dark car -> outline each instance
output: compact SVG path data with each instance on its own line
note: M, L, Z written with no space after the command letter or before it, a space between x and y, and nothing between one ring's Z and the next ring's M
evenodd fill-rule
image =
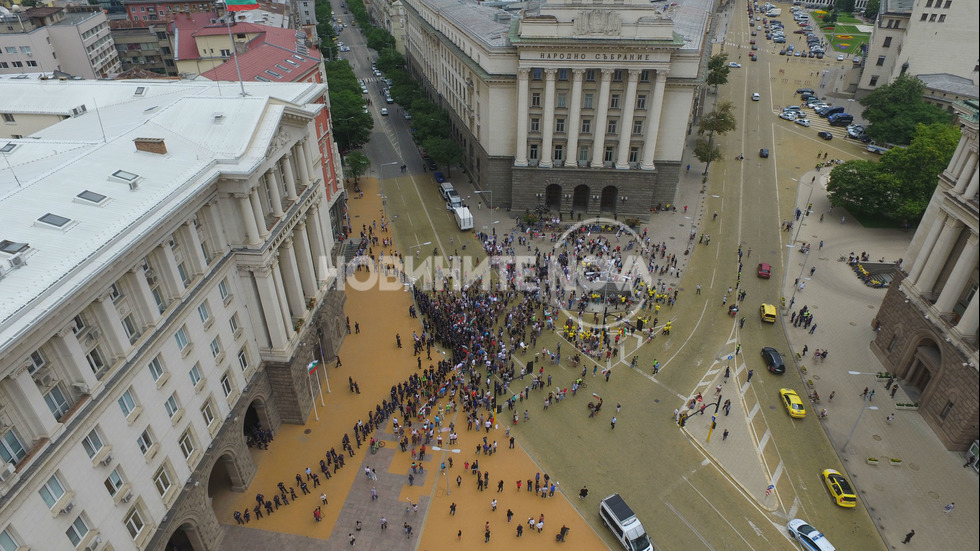
M435 171L438 167L434 161L430 158L426 158L428 159L425 159L425 164L429 170L431 170Z
M820 131L817 136L825 140L829 141L833 139L833 137L832 133L825 131Z
M780 375L785 373L785 365L779 353L774 348L768 347L763 347L761 353L763 358L769 371L774 374Z
M769 150L765 148L761 148L759 152L759 156L762 158L768 158L769 156Z
M758 50L758 46L754 44L752 46L751 44L751 49L754 50Z
M751 61L755 62L758 59L756 55L753 53L750 57Z
M433 175L437 183L441 183L445 182L445 178L442 172L436 171Z

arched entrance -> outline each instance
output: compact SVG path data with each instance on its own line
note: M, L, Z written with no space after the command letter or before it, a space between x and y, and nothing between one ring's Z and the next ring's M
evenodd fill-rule
M248 448L267 448L268 443L271 439L271 425L267 413L266 405L262 400L257 398L251 402L246 410L242 428Z
M925 393L932 378L938 372L942 362L941 350L932 339L924 339L915 346L913 354L907 368L902 376L905 382L905 388L910 391L909 387L916 390L919 396L912 396L910 392L910 398L917 398Z
M572 211L583 212L588 210L590 191L588 185L579 185L574 188Z
M186 523L177 528L171 536L165 548L168 551L206 551L206 547L204 546L199 534L197 528L188 523Z
M562 187L558 184L551 184L547 186L545 193L545 206L550 210L560 210L561 206Z
M617 208L618 188L610 185L604 187L601 193L600 208L600 212L608 212L615 213Z
M208 481L208 497L213 497L230 492L240 492L244 490L236 490L235 479L239 480L239 486L241 485L240 478L237 467L233 458L230 453L224 453L216 462L212 468Z

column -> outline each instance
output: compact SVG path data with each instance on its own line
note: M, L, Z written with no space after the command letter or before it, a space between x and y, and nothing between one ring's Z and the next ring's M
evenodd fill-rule
M287 238L282 241L279 249L280 255L279 254L280 267L288 306L293 318L301 318L305 316L306 311L303 299L301 283L293 243L291 238Z
M645 139L641 157L641 168L644 170L653 170L655 167L654 162L654 158L658 135L664 97L664 93L667 76L667 69L656 69L654 88L654 94L646 121L647 126Z
M292 202L296 201L298 197L296 187L295 178L293 170L291 158L288 151L282 158L283 166L283 171L285 180L287 195L287 199Z
M292 338L295 333L293 327L288 305L284 290L283 280L277 253L272 260L270 265L275 286L276 295L276 299L279 304L279 310L287 335L287 340Z
M199 235L197 229L194 225L193 221L189 221L183 225L182 230L186 237L183 242L186 244L184 248L184 257L190 264L192 269L195 274L202 274L205 270L208 263L203 251Z
M951 312L957 301L963 293L964 289L977 266L977 262L980 251L978 244L980 240L975 233L970 238L961 253L941 292L935 304L936 309L941 313Z
M980 324L980 301L980 293L974 293L970 303L963 314L958 324L952 330L962 338L975 335Z
M319 160L320 154L314 155L313 152L313 147L310 142L309 138L308 138L301 141L303 151L306 159L309 173L308 177L312 181L317 179L317 174L322 175L322 171L320 168ZM319 148L317 145L317 153L319 153Z
M963 163L970 151L969 141L965 135L960 140L956 149L953 157L948 165L948 172L955 177L959 172Z
M316 274L317 282L324 282L327 278L327 271L330 251L325 248L323 235L321 230L319 217L317 211L319 204L306 213L309 221L309 236L314 262L314 267Z
M141 265L137 265L129 270L128 275L130 283L128 287L131 293L130 298L133 308L139 313L144 329L149 330L155 326L155 321L160 315L158 306L155 301Z
M539 165L541 167L547 168L552 166L553 154L553 145L554 123L556 69L545 69L545 78L544 109L542 136L542 150Z
M11 398L17 403L17 409L22 413L22 417L28 424L31 433L40 437L50 437L60 428L60 424L47 406L43 396L28 370L28 364L18 368L10 377L10 382L17 390L9 393ZM33 440L29 438L27 442Z
M303 294L306 297L314 298L317 294L318 286L316 281L313 256L311 252L310 243L306 230L306 226L305 221L300 220L297 224L294 230L293 237Z
M980 174L977 170L973 170L972 176L968 185L962 195L966 200L973 200L977 195L980 188Z
M108 293L97 298L94 305L97 316L98 326L104 335L112 358L108 358L111 366L117 359L124 357L132 345L124 332L120 315Z
M951 250L961 230L962 223L956 219L950 218L946 222L934 248L929 253L929 257L923 270L915 285L920 293L931 293L941 270L944 266L949 256Z
M256 245L261 242L257 222L252 210L252 204L250 200L250 193L236 193L234 196L238 204L242 219L246 232L247 244Z
M173 293L170 298L176 298L181 296L186 287L178 269L175 255L168 243L164 243L157 247L157 250L161 252L162 262L163 265L159 267L161 283Z
M97 394L91 390L96 388L99 383L85 357L85 353L73 332L71 325L58 332L50 342L55 351L55 355L72 377L73 382L82 382L89 387L91 394Z
M515 157L515 166L524 167L528 166L527 152L528 146L527 140L528 126L529 78L530 69L526 68L518 68L518 83L517 98L518 102L517 113L517 135Z
M967 158L962 171L957 174L957 181L954 190L957 193L962 193L967 187L971 179L975 174L977 167L978 156L971 151L967 151Z
M581 111L582 107L581 102L583 76L585 71L584 69L572 69L573 80L571 97L569 107L568 138L567 145L568 150L566 158L577 165L578 159L578 140L581 123ZM560 207L559 204L554 207Z
M273 173L271 170L266 172L266 174L260 177L260 180L264 181L264 185L268 186L273 216L278 219L283 217L282 203L280 189L276 181L268 176Z
M262 207L260 199L258 195L257 188L252 188L249 193L249 198L251 203L254 222L258 228L259 239L264 239L269 235L269 231L265 221L265 214Z
M257 287L263 316L273 349L283 349L288 339L275 286L272 270L268 267L262 267L251 270Z
M918 255L913 263L905 282L914 285L917 281L925 266L928 260L929 252L934 248L939 236L946 218L944 211L939 210L919 250Z
M297 156L297 160L301 184L303 187L307 187L311 184L310 173L310 166L305 147L306 140L303 140L294 147Z
M593 151L591 167L603 167L603 159L607 119L610 96L610 84L613 73L613 69L601 69L601 80L599 93L596 99L598 109L594 128Z
M624 106L623 106L618 147L618 155L616 165L616 169L629 169L628 157L633 125L633 121L637 92L637 88L640 75L640 70L630 69L628 73L628 80Z

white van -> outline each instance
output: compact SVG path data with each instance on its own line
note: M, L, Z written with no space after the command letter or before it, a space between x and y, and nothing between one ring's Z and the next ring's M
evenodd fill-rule
M473 229L473 217L468 207L458 207L453 210L454 216L457 224L460 230L469 230Z
M450 182L444 182L439 185L439 190L442 196L446 200L448 200L450 192L456 193L453 186Z
M615 536L627 551L654 551L654 547L641 523L619 494L614 494L601 501L599 513L603 523Z
M452 188L446 195L447 206L447 210L452 210L458 208L463 207L462 200L458 193Z

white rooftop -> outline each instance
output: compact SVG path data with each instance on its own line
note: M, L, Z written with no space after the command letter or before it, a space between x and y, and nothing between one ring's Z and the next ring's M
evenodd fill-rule
M0 93L7 113L67 113L72 117L23 139L0 141L0 240L29 246L21 253L22 265L13 267L10 251L0 250L0 351L47 312L54 309L77 288L85 285L143 234L164 221L175 208L221 173L250 173L263 159L284 111L291 108L313 113L321 107L317 104L306 105L325 93L325 85L313 83L245 83L248 96L242 98L238 84L201 81L42 81L0 80ZM134 138L163 138L167 155L136 151ZM135 192L128 181L135 174L139 181ZM46 217L62 227L38 220L51 213L57 217ZM71 116L79 104L86 107L81 114ZM85 192L89 200L78 197Z

